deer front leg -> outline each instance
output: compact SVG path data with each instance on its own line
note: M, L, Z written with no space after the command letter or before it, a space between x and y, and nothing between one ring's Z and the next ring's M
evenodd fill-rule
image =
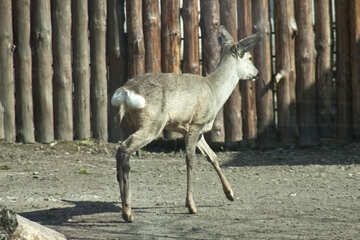
M196 206L194 200L193 201L192 186L192 178L191 173L192 175L193 161L195 154L196 145L199 135L199 133L195 132L189 132L185 137L186 158L187 179L187 189L185 206L188 207L189 213L193 214L197 212Z

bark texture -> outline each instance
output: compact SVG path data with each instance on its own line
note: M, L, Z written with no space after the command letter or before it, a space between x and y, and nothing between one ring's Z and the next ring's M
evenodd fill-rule
M30 0L20 0L13 3L14 19L14 39L16 47L15 56L15 74L16 96L16 110L17 140L26 143L32 143L35 141L33 107L32 84L32 58L30 44L31 31L30 30Z
M73 35L73 72L74 94L74 129L75 139L79 139L81 140L91 138L90 108L90 52L88 26L88 1L72 1L73 14L72 15L73 29L72 27Z
M225 138L225 142L228 144L232 142L238 141L242 140L243 136L242 129L241 103L240 89L238 84L230 97L224 105L224 116ZM220 18L221 22L232 36L235 43L237 40L237 32L236 21L237 23L236 12L237 8L236 5L236 1L232 0L221 0L220 3Z
M107 7L107 2L100 0L89 1L90 13L90 34L91 56L91 96L92 116L93 136L101 141L108 141L108 134L107 93L107 73L106 50L106 29Z
M259 77L256 83L257 121L258 131L257 140L260 148L264 148L271 147L274 143L276 136L275 129L273 99L273 92L271 88L271 63L270 38L269 7L267 0L252 0L253 8L252 8L254 31L261 35L261 38L254 51L254 62L259 71Z
M309 146L319 144L319 137L316 116L316 103L315 70L315 46L314 42L313 19L312 15L313 11L311 0L305 0L303 1L296 1L295 6L296 19L298 28L298 32L296 38L296 67L297 107L299 130L299 144L302 146Z
M200 0L201 21L200 19L202 38L202 58L203 62L202 67L202 75L205 76L209 74L214 71L219 61L221 48L218 42L218 28L220 24L220 13L219 2L217 1ZM225 135L224 131L223 114L223 109L221 109L218 114L213 125L213 129L206 135L208 142L224 142Z
M38 142L47 143L54 141L54 125L53 102L53 70L52 66L53 62L52 47L52 33L50 0L35 0L30 3L32 3L33 29L32 37L33 55L33 81L34 103L34 117L36 130L35 135Z
M335 3L336 11L336 34L337 44L336 67L337 71L336 76L336 84L337 106L337 110L336 133L337 137L340 142L347 142L351 140L352 134L351 96L351 80L350 49L350 24L349 19L350 5L349 1L341 1L337 0Z
M248 140L256 139L257 131L256 105L256 86L255 82L249 81L240 81L240 85L242 100L242 106L243 130L243 139ZM251 1L243 0L237 0L238 16L238 38L241 39L252 34L252 7Z
M358 0L350 0L351 18L350 24L351 32L351 66L352 88L352 114L353 134L356 139L360 139L360 70L359 66L360 58L360 1Z
M125 15L124 8L124 0L108 0L108 26L107 33L108 39L107 52L109 64L108 66L109 72L109 85L108 83L109 91L108 97L109 109L109 140L113 142L117 142L123 139L123 134L121 130L119 125L116 120L117 109L111 106L110 105L110 100L114 91L126 82L127 78L127 45L124 30Z
M143 23L145 46L145 72L161 72L161 19L159 5L159 0L143 0Z
M69 141L73 140L73 113L72 92L73 88L72 81L72 55L71 32L71 0L54 0L52 3L52 13L53 35L53 45L54 73L53 83L54 85L54 113L55 135L55 139L63 141Z
M126 2L127 16L128 45L129 61L128 60L129 66L129 76L132 77L143 74L145 71L145 51L143 30L142 9L142 0L132 0Z
M200 74L199 53L199 30L198 7L198 0L183 0L182 16L183 20L184 30L184 44L183 67L183 73L189 73Z
M277 98L278 120L278 127L280 135L280 140L282 144L292 144L296 142L297 134L296 109L295 99L292 98L295 94L291 92L295 90L295 79L296 75L295 68L295 44L296 24L294 14L294 5L292 0L274 0L275 12L276 46L276 74L275 78L277 86Z
M331 137L335 136L335 125L336 115L334 107L335 105L335 93L332 82L331 57L331 30L330 1L314 1L315 5L315 20L316 42L316 49L317 53L316 62L316 77L317 99L317 114L320 137Z

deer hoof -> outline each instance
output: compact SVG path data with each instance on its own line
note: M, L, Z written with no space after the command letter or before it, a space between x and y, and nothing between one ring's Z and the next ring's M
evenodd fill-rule
M234 197L233 192L230 188L230 190L224 190L224 192L228 200L233 201L234 201Z
M194 201L192 199L190 200L191 199L187 199L185 205L188 209L190 214L194 214L197 213L197 209L196 209Z
M122 214L122 218L123 218L125 222L130 223L132 223L134 220L134 215L129 211L123 211Z

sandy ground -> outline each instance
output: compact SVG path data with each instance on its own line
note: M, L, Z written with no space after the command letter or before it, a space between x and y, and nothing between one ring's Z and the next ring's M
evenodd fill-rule
M219 152L218 156L225 174L232 185L235 195L235 202L230 202L225 198L218 178L211 166L199 154L194 167L194 195L198 210L198 214L190 215L185 207L185 164L183 151L154 152L142 151L140 156L132 156L131 182L132 202L135 213L135 223L128 224L121 219L118 187L115 176L115 157L116 144L98 144L86 141L73 143L60 143L47 145L33 144L29 145L0 143L0 203L16 211L23 216L61 232L71 239L95 240L100 239L272 239L360 239L360 143L343 146L326 146L304 149L276 149L267 151L249 150Z

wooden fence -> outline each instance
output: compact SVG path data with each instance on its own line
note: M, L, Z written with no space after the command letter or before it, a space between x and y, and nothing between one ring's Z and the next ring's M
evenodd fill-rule
M114 90L123 84L128 78L147 72L186 72L206 75L215 70L220 51L217 39L217 26L224 25L236 40L255 32L262 33L261 42L254 51L254 61L260 72L260 79L255 83L241 81L217 117L213 129L206 137L211 141L229 143L242 140L257 139L259 146L266 147L278 142L285 145L297 143L303 146L319 144L321 138L335 138L344 143L360 138L360 0L338 1L317 1L307 0L298 1L288 0L181 0L100 0L82 1L60 0L1 0L0 5L0 137L9 142L39 142L66 141L91 138L107 141L118 141L121 134L114 121L114 109L109 106L109 99Z

